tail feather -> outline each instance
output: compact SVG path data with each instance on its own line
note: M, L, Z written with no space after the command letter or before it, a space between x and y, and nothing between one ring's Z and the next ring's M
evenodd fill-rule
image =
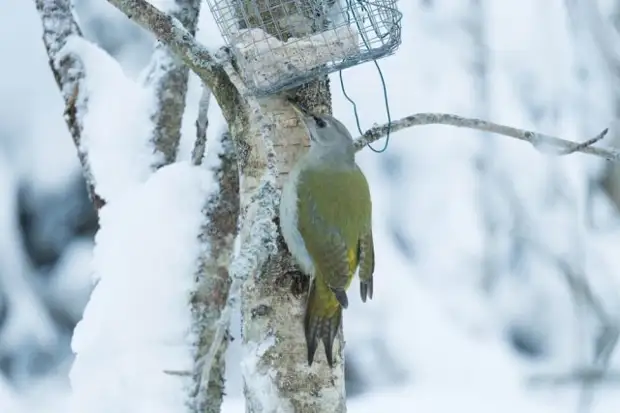
M326 284L321 289L321 280L315 278L310 289L306 310L304 322L304 327L308 353L308 364L312 365L320 338L324 345L326 358L330 367L333 367L333 343L340 327L342 316L342 308L333 293Z
M368 280L360 282L360 293L362 301L362 302L366 302L367 298L372 299L373 297L373 277L371 276Z

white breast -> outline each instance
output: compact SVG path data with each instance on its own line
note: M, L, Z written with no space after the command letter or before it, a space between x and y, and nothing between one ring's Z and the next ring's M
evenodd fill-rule
M298 210L297 205L298 198L296 190L296 187L299 176L299 169L297 164L291 171L289 177L283 186L282 194L280 204L280 224L283 236L285 240L289 250L305 274L310 276L314 276L314 266L311 258L307 250L302 236L297 227Z

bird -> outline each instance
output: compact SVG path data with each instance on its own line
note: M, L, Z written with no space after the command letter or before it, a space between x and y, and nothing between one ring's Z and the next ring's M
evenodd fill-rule
M309 150L296 162L283 186L279 210L281 231L289 251L303 273L310 277L310 286L304 316L304 331L307 347L307 362L310 367L313 363L319 340L323 342L327 362L330 367L334 366L333 345L342 321L342 310L348 307L347 291L357 270L360 282L360 295L363 302L373 297L373 277L375 262L372 228L372 206L370 190L366 177L355 161L355 149L352 136L345 126L333 116L315 114L300 106L293 105L303 120L311 142Z

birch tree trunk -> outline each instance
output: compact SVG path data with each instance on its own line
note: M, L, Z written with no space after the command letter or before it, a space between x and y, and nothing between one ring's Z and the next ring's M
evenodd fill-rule
M278 231L276 215L279 191L290 169L309 144L307 133L286 96L275 96L259 100L256 107L249 107L235 98L234 89L222 81L220 85L220 105L227 120L237 151L240 178L241 228L241 253L236 259L237 269L241 268L250 276L242 281L241 294L242 337L244 391L246 398L246 412L346 412L344 382L343 350L341 344L335 347L336 358L334 368L330 370L323 355L319 357L310 369L307 365L305 340L303 332L303 315L308 287L307 279L297 271ZM293 93L300 103L318 113L330 111L328 80L322 79L303 86ZM269 170L278 172L272 182L264 177ZM233 276L239 271L233 268Z
M243 286L241 300L244 363L242 367L245 386L245 393L248 412L345 412L344 367L342 341L338 340L335 348L336 362L333 369L328 368L323 353L317 352L317 362L309 369L306 359L306 344L303 332L303 317L308 286L307 281L292 264L282 238L278 236L276 254L272 255L257 277L250 278ZM272 115L275 126L274 146L278 173L275 186L280 189L291 168L308 145L306 130L300 127L297 116L289 104L281 98L271 98L261 102L263 111ZM298 92L303 104L315 110L325 112L329 106L327 81L317 81ZM247 189L242 187L242 198Z
M261 269L259 277L251 277L244 283L241 293L241 312L244 361L242 367L247 412L346 412L342 332L334 351L336 355L336 364L330 370L322 353L316 365L311 368L307 367L305 337L303 331L303 318L309 283L305 276L298 272L278 230L276 250ZM289 93L260 100L261 112L271 117L274 126L272 142L275 154L275 167L278 172L275 181L276 188L280 190L290 170L309 145L307 132L286 98ZM328 77L323 77L293 91L294 99L315 113L331 113L331 100ZM288 15L286 10L262 7L269 15L263 20L279 22ZM242 185L241 199L244 210L244 194L248 193L252 182L242 173L242 182L247 182L247 189ZM282 27L277 30L269 30L275 35L286 35L291 30L296 31L301 28Z

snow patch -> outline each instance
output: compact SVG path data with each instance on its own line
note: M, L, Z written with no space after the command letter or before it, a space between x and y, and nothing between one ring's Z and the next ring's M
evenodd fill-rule
M144 183L122 197L106 205L100 212L100 230L96 236L93 263L98 282L85 311L83 319L76 328L72 344L77 359L70 374L73 390L73 406L76 412L182 412L188 399L189 378L166 374L164 370L183 371L192 369L194 338L189 298L195 287L195 274L201 249L198 237L203 221L202 208L214 186L209 172L184 162L162 167Z
M82 119L83 131L79 151L87 154L96 185L98 194L107 201L123 193L135 185L145 181L151 171L152 166L161 160L154 153L152 142L153 125L151 116L155 108L152 92L127 77L118 62L97 46L82 38L73 36L69 38L57 57L59 61L69 54L77 55L84 66L86 75L80 86L77 105L82 110L86 109Z
M276 372L273 370L265 370L259 367L260 360L269 349L275 345L275 337L273 335L259 343L247 343L242 346L243 350L243 354L241 364L241 371L248 394L247 397L251 400L260 400L260 402L255 402L251 405L261 406L264 411L272 412L295 411L291 406L286 407L287 400L281 398L276 387L273 385Z

